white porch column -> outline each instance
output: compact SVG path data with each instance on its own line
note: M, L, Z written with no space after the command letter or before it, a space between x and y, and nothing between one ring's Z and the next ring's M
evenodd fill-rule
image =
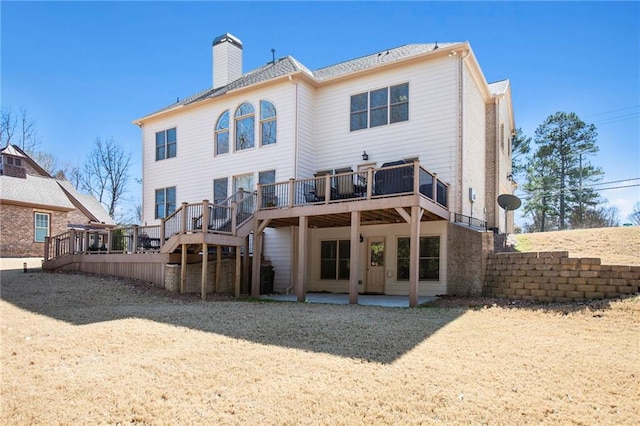
M411 230L410 237L410 258L409 291L409 307L416 307L418 304L418 294L419 272L419 249L420 227L420 223L419 206L411 206L411 219L410 226Z
M360 225L361 211L353 211L351 214L351 224L350 247L350 274L349 297L349 304L358 304L358 284L360 277L360 267L361 263L360 254Z
M297 265L297 278L296 286L297 302L304 302L306 299L305 283L307 263L307 248L308 218L305 216L300 216L299 219Z

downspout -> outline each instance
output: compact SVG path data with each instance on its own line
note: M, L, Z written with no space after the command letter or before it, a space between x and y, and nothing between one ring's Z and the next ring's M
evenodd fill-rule
M298 122L299 94L299 82L295 81L294 118L294 162L293 166L294 178L298 178L298 157L299 153L298 146L298 139L299 135ZM290 284L286 290L286 294L291 294L294 286L295 277L297 276L297 273L292 262L290 269ZM298 255L298 251L294 245L295 226L290 226L291 250L291 254L290 259L294 259L294 255ZM289 74L289 80L292 81L292 76Z

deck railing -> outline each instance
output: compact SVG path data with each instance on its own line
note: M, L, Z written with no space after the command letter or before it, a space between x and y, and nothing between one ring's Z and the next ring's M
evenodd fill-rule
M447 209L448 203L448 185L437 178L437 174L431 173L417 163L405 164L379 168L370 168L365 171L318 175L312 178L298 179L290 179L289 181L269 184L258 184L257 201L260 209L272 209L313 204L324 204L347 201L364 200L414 194L420 194Z
M480 230L487 230L487 221L476 218L471 217L457 213L454 213L453 218L454 223L462 224L463 225Z

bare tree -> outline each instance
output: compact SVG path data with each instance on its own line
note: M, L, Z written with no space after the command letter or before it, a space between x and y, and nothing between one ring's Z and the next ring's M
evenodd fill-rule
M629 215L629 220L635 225L640 226L640 202L636 202L634 206L633 212Z
M114 138L104 140L99 137L95 140L94 146L84 166L84 173L82 173L82 188L95 196L106 208L110 216L114 217L118 206L125 192L129 176L131 154L124 151Z
M24 151L30 154L35 153L40 143L37 132L36 123L34 119L30 117L26 108L21 107L17 113L9 106L1 110L0 115L0 143L3 147L9 144L14 144Z

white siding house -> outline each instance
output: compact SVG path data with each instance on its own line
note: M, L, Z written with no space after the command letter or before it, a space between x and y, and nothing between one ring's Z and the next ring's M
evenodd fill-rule
M242 73L242 42L228 33L213 40L213 87L134 121L142 130L143 168L143 223L156 225L183 203L216 202L231 195L239 188L260 193L260 183L279 189L277 203L258 205L253 219L254 255L270 261L275 271L274 291L295 291L300 295L307 291L346 292L357 299L357 293L378 293L416 296L448 293L449 227L460 221L474 228L506 230L503 215L496 203L497 195L514 191L508 176L511 169L511 136L515 127L508 80L488 85L468 42L406 45L312 71L288 55L247 73ZM405 197L384 197L391 193L380 190L385 172L379 170L385 163L406 160L409 175L403 175L414 189ZM346 195L341 192L339 173L347 174L352 191ZM272 109L263 118L261 105L265 100ZM436 178L444 198L434 198ZM334 188L321 194L320 184L327 182ZM294 193L308 183L317 189ZM332 178L313 178L319 172L331 173ZM254 261L254 280L259 277Z

